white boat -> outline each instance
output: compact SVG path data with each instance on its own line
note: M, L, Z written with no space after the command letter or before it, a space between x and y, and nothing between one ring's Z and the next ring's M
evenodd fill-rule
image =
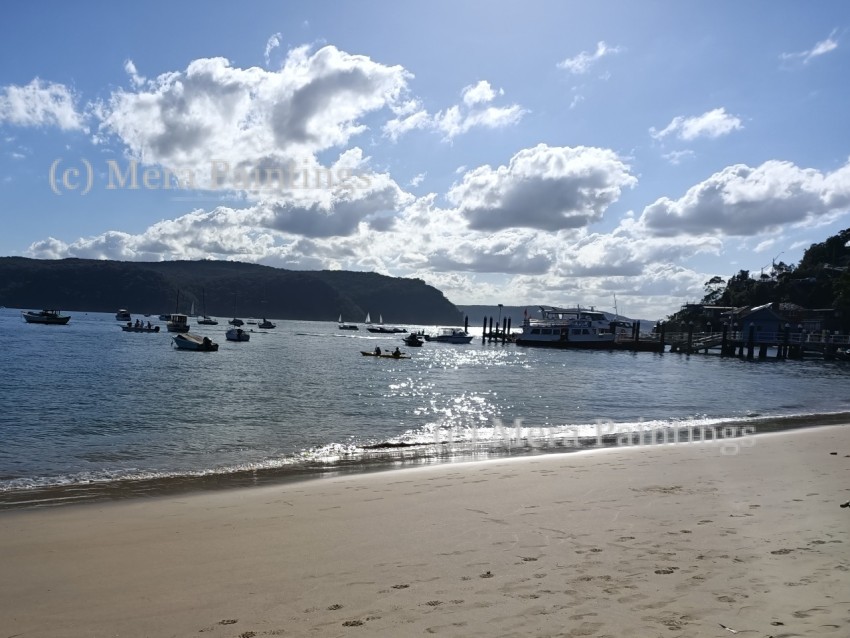
M227 330L226 334L226 338L228 341L245 342L250 341L250 334L240 328L235 327Z
M61 311L52 309L46 309L39 311L30 311L22 312L23 319L28 323L51 325L66 325L69 321L71 316L61 315Z
M472 340L474 338L461 328L442 328L436 336L431 336L429 341L441 343L460 344L469 344Z
M338 328L341 330L353 330L355 331L360 329L356 324L345 324L342 319L342 315L340 313L338 320ZM368 314L367 317L368 319Z
M516 345L585 349L616 349L620 343L624 344L631 340L633 332L632 322L617 319L611 320L603 312L580 307L568 308L561 308L549 306L540 306L541 318L526 317L522 325L522 332L516 339Z
M119 309L115 316L115 320L124 322L131 321L131 315L129 311L125 309Z
M210 352L217 351L219 347L217 343L212 342L208 337L203 337L188 333L172 336L172 342L176 348L184 350Z
M166 324L168 332L183 333L187 333L190 328L187 315L181 314L172 314Z

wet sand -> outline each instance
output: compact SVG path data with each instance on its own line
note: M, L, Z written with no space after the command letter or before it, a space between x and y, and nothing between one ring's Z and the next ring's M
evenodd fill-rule
M54 636L169 636L241 637L268 636L404 636L436 634L447 636L728 636L725 626L745 636L850 636L850 508L838 507L850 499L850 426L836 426L729 440L445 465L249 489L0 513L0 636Z

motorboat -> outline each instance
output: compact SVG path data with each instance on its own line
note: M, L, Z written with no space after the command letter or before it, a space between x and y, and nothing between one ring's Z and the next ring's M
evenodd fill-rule
M226 338L228 341L245 342L250 341L250 334L246 331L240 328L234 327L226 331Z
M183 333L187 333L190 328L188 321L188 316L184 314L171 314L167 324L166 323L168 332Z
M410 334L403 338L404 343L410 347L421 347L424 343L424 339L420 336L414 333L410 333Z
M243 320L237 318L233 318L227 323L232 326L239 327L244 325L244 321L241 321Z
M188 333L183 333L172 337L173 345L177 348L183 350L209 352L217 351L220 346L216 343L212 342L210 338Z
M460 344L467 344L471 342L474 336L468 334L466 331L460 328L442 328L437 335L430 337L429 341L441 343Z
M40 311L28 311L22 312L23 319L28 323L51 325L64 325L68 323L71 317L67 315L61 315L61 310L49 309L45 309Z
M272 329L276 328L276 324L272 323L274 322L269 321L265 318L264 317L261 323L257 324L258 328L265 329Z
M131 320L131 315L129 311L125 309L119 309L114 317L118 321L126 322Z
M633 324L625 320L611 320L603 312L581 307L563 308L548 306L540 306L541 318L526 317L522 325L522 333L516 338L516 344L524 346L541 346L561 348L592 349L618 349L618 344L630 341L633 333Z

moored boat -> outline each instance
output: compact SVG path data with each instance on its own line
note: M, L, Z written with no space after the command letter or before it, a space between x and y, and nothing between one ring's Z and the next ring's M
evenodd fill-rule
M474 338L461 328L442 328L438 334L430 337L429 341L441 343L460 344L469 344L472 340Z
M342 315L340 313L338 320L338 328L341 330L351 330L356 331L360 328L355 324L345 324L342 319Z
M261 323L257 324L258 328L265 329L272 329L276 328L276 324L272 323L274 322L269 321L265 318L264 317Z
M61 310L49 309L45 309L40 311L28 311L22 312L23 319L28 323L51 325L64 325L68 323L71 317L67 315L61 315Z
M116 320L124 322L131 320L131 316L130 312L126 309L119 309L115 316Z
M234 327L235 328L228 329L226 333L226 339L229 341L246 342L250 340L250 334L246 331L240 328Z
M193 351L213 352L218 350L219 345L211 341L209 337L202 337L198 335L194 335L189 333L182 333L172 337L172 341L175 347L179 349Z
M382 315L379 315L379 324L376 325L369 323L369 316L367 313L367 330L372 333L389 334L405 333L408 332L405 328L394 326L384 326Z
M200 325L218 325L218 322L207 315L207 311L205 299L205 289L202 289L203 309L203 314L201 318L196 321Z
M424 339L420 336L411 332L410 334L403 338L404 343L410 347L421 347L424 343Z
M190 328L188 321L188 316L183 314L171 314L167 324L167 328L168 332L187 333Z
M571 349L597 349L602 350L633 349L633 336L634 325L629 320L616 319L612 320L601 311L579 307L569 308L561 308L549 306L540 306L541 318L526 317L522 325L522 333L517 336L516 344L522 346L538 346Z

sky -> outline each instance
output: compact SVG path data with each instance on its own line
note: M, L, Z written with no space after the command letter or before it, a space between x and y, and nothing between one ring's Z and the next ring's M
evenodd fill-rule
M768 0L689 3L669 1L449 2L232 2L50 3L4 2L0 33L0 254L52 259L71 257L135 261L214 259L245 261L298 270L346 269L423 279L458 304L593 305L634 317L662 318L704 295L704 282L745 270L760 274L779 262L797 263L808 246L850 226L850 5L840 0L813 3Z

